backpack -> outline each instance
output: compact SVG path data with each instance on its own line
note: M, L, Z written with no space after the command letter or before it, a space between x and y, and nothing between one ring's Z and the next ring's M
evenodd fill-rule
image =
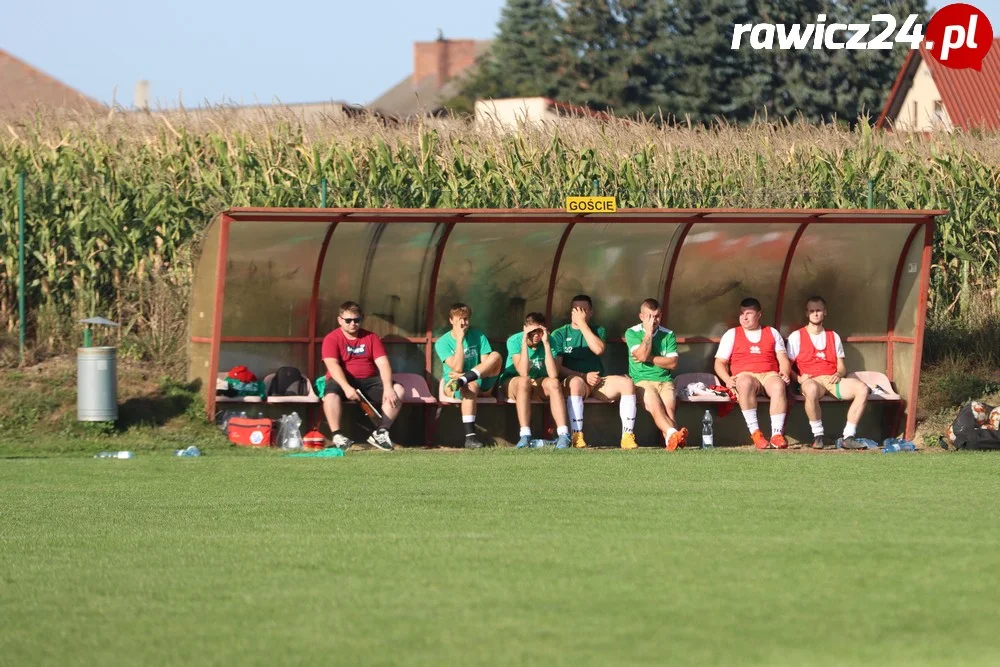
M267 389L267 396L306 396L310 393L305 379L297 368L293 367L281 367L275 373Z
M949 449L982 450L1000 450L1000 431L993 422L999 421L1000 409L977 402L970 402L963 406L960 410L948 433Z

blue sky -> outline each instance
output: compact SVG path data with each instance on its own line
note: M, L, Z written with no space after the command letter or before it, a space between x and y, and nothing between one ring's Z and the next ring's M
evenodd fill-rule
M367 103L412 71L412 42L434 40L440 28L447 38L491 38L504 0L383 0L378 2L299 0L269 1L175 0L170 3L127 0L2 0L0 10L0 47L92 97L107 103L114 99L127 106L132 103L135 85L141 78L149 80L152 105L176 106L179 96L188 108L205 102L270 103L277 98L286 103L331 100ZM1000 0L972 0L990 19L996 32L1000 33ZM943 6L947 2L930 2L931 6Z

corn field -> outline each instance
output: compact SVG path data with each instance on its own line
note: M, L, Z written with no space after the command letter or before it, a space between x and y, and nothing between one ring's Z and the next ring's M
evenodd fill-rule
M70 318L102 314L134 328L150 327L152 314L143 312L144 290L172 288L184 304L200 233L216 212L231 206L320 206L320 180L328 179L330 207L561 207L566 195L615 194L620 207L867 207L869 179L873 182L876 208L948 208L952 213L939 224L935 241L930 316L939 320L960 315L970 295L1000 301L1000 137L956 134L928 139L831 126L760 122L745 128L727 126L664 128L651 125L573 121L558 127L501 134L449 118L413 126L384 127L373 121L319 122L307 125L282 117L235 121L221 109L208 114L161 116L122 114L70 122L39 119L24 125L8 125L0 143L0 331L17 329L17 172L26 173L27 297L33 338L60 339Z

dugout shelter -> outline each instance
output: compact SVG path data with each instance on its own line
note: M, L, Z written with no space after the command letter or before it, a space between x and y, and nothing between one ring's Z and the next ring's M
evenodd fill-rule
M461 300L474 308L473 325L484 330L499 351L508 335L520 330L526 312L546 312L552 329L568 320L569 298L580 292L593 296L597 322L608 328L609 346L604 358L608 372L627 372L623 331L638 322L638 307L643 298L654 297L662 302L663 325L676 332L680 355L679 373L712 372L712 360L721 334L737 323L738 303L748 295L760 299L765 313L761 323L774 325L784 336L805 324L804 301L811 293L825 296L829 307L828 326L843 337L849 370L883 371L900 399L902 420L885 420L884 437L894 430L913 436L935 221L941 210L719 209L620 209L614 213L574 214L555 209L333 209L233 208L218 214L209 225L197 264L190 307L190 378L201 380L209 416L216 414L216 375L242 363L261 377L281 366L296 366L311 378L325 371L319 350L324 335L337 326L337 306L348 299L359 302L366 311L364 326L383 337L395 372L422 375L435 396L442 369L432 344L446 329L449 304ZM679 411L679 421L696 433L704 406ZM413 432L432 434L427 424Z

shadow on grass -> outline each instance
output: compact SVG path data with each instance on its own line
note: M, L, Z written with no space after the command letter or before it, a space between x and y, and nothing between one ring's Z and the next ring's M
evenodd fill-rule
M198 392L201 386L201 380L195 380L189 383L183 383L164 379L157 392L129 399L119 406L119 417L115 427L116 431L123 432L138 427L158 427L185 415L191 416L198 412L201 402Z

